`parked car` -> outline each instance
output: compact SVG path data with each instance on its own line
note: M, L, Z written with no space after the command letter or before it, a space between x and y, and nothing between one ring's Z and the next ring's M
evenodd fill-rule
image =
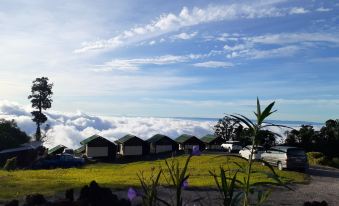
M308 164L307 156L304 150L300 148L287 146L276 146L271 148L264 153L262 155L262 159L266 161L270 164L274 166L277 166L279 170L288 169L300 169L304 171L308 169L309 165Z
M67 148L66 147L63 151L63 154L67 154L74 155L75 154L73 149Z
M247 159L251 158L250 157L251 152L252 148L252 145L247 145L249 146L246 146L239 151L239 154L243 157ZM261 154L264 153L264 148L261 146L255 146L253 149L253 154L252 159L261 159Z
M74 157L73 155L65 153L61 154L59 154L51 157L39 160L38 162L33 165L33 168L36 169L40 169L57 168L61 168L78 167L84 165L85 162L83 158L78 157Z
M242 148L242 147L239 141L225 141L227 142L221 145L222 148L227 150L229 153L234 152L239 152Z

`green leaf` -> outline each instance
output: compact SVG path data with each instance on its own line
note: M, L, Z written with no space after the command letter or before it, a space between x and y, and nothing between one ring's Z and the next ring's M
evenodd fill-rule
M243 123L250 129L254 129L255 126L254 123L245 117L241 115L229 115L234 118L242 123Z
M272 112L271 111L275 103L276 102L273 102L271 103L267 106L259 117L258 120L258 125L261 125L262 123L268 116L277 111L278 110L276 110Z
M256 116L259 117L261 116L261 109L260 106L261 108L258 96L257 98L257 111Z

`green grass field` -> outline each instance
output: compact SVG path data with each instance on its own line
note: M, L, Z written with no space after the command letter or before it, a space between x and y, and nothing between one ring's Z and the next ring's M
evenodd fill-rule
M101 185L118 189L133 186L139 186L139 182L136 173L139 171L144 171L146 176L151 173L151 167L160 167L165 168L164 160L147 161L124 164L107 164L101 163L89 165L82 168L43 170L20 170L7 172L0 169L0 200L6 200L16 198L21 198L28 194L39 193L46 195L51 195L62 192L70 188L79 188L95 179ZM190 175L189 181L189 185L193 187L215 187L213 178L209 174L209 170L218 170L221 164L225 169L238 167L232 162L236 161L240 163L244 161L238 158L214 155L202 155L193 157L190 162L188 171ZM306 181L307 175L301 173L289 171L277 171L283 182L287 182L302 183ZM258 174L252 177L252 181L267 180L265 176ZM259 164L254 164L254 170L265 170L269 170ZM187 156L181 156L177 158L183 166ZM161 182L164 183L164 177ZM238 179L242 179L240 175Z

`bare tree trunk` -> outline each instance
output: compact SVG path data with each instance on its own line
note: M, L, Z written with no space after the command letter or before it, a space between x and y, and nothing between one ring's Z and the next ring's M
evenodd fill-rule
M37 126L37 128L35 136L35 140L38 141L42 140L41 139L41 133L40 124L38 121Z

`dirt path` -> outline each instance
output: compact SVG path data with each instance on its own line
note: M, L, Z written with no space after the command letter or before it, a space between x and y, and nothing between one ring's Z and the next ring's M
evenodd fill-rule
M304 185L300 184L292 186L295 191L291 191L284 189L276 189L272 194L268 202L268 205L302 205L306 201L326 201L330 205L335 206L339 206L339 170L334 168L326 167L312 167L309 171L310 176L311 180L309 184Z

